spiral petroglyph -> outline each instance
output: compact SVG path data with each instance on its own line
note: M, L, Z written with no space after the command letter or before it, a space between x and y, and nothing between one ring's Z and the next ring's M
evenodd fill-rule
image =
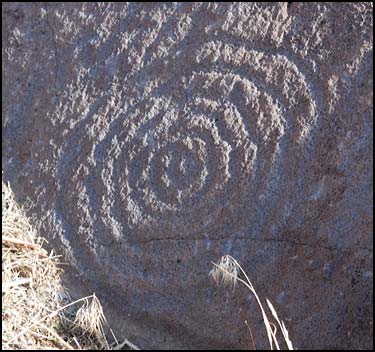
M363 324L353 330L358 313L349 314L342 300L353 296L352 307L362 307L368 300L368 281L359 288L352 288L352 273L358 265L369 273L372 205L368 190L372 185L371 156L372 132L372 5L360 3L85 3L6 3L3 17L6 29L3 37L5 66L3 170L38 229L57 253L63 254L75 288L96 291L117 331L142 348L243 349L249 346L244 320L256 324L252 315L258 308L251 299L239 292L230 297L218 291L206 277L213 261L227 253L240 262L268 298L276 297L283 316L296 323L290 331L293 344L299 348L331 349L346 346L362 348ZM253 332L260 348L268 348L267 341L255 324Z
M256 237L264 224L257 219L259 211L282 196L287 199L280 174L288 174L282 159L291 151L302 153L317 116L315 104L311 91L300 69L284 55L269 54L216 40L204 43L192 53L182 53L167 63L171 67L179 67L179 60L188 55L193 55L193 66L175 73L172 68L168 76L163 78L164 84L148 91L111 120L105 128L99 129L101 113L112 114L107 101L101 102L88 122L79 126L82 131L100 131L99 136L82 132L79 139L75 137L79 130L73 133L61 155L58 171L61 183L57 206L63 228L71 223L79 223L78 236L71 240L70 246L79 254L83 247L98 264L101 271L126 277L128 263L125 258L120 264L106 266L102 264L108 253L107 246L121 248L125 251L144 255L144 249L138 244L164 240L194 240L204 239L208 242L233 236L245 237L249 226L254 227L250 237ZM230 233L226 233L225 224L231 224ZM64 192L68 185L76 192ZM71 204L68 210L63 204ZM151 76L150 81L159 78Z

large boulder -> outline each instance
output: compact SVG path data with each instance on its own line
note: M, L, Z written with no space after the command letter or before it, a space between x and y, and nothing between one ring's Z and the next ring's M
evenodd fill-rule
M85 3L2 3L3 106L3 177L11 186L41 235L71 264L66 276L72 290L95 292L104 304L105 312L117 336L124 336L143 348L247 348L252 346L244 320L248 320L259 348L268 348L260 311L249 291L217 288L208 277L213 262L226 253L233 256L245 267L260 297L269 297L287 326L294 345L299 348L372 348L372 305L373 107L372 103L373 81L372 3Z

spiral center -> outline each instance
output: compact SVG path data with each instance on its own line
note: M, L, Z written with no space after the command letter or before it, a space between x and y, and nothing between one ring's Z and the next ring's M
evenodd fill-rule
M199 177L199 171L196 164L193 159L191 153L187 154L185 150L181 152L173 155L171 159L168 163L166 170L166 174L169 179L174 184L176 188L183 189L189 188L193 182Z

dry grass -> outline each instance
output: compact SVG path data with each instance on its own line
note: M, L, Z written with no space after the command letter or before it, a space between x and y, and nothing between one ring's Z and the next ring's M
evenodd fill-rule
M224 255L217 263L213 263L214 267L210 272L210 274L217 284L230 285L235 287L239 281L250 290L255 297L258 304L261 310L263 320L271 350L275 349L280 350L280 344L276 335L277 333L277 328L269 319L264 308L247 274L238 262L232 257L228 255ZM279 320L277 313L270 301L266 299L267 304L274 318L278 324L282 333L283 339L286 344L288 350L293 350L293 346L284 323L285 322ZM246 321L245 323L249 329L254 349L256 348L250 328ZM243 275L244 279L239 277L240 273Z
M34 231L21 209L14 200L10 187L2 183L2 349L116 349L139 349L126 339L120 344L113 334L115 344L109 345L103 331L105 327L110 330L99 301L95 295L85 297L73 302L68 293L61 284L60 277L62 271L59 267L59 258L53 252L49 253L43 248L43 241Z
M127 349L140 349L124 338L121 344L113 334L105 317L100 303L95 294L85 297L73 302L68 293L61 284L60 277L62 271L59 267L59 257L52 252L48 253L43 247L43 239L37 236L21 209L14 200L10 187L2 183L2 349L62 349L66 350L85 349L110 349L114 350ZM235 286L239 282L243 284L254 294L261 311L271 349L280 349L276 327L267 316L266 312L254 288L245 271L235 259L227 255L221 258L214 266L210 273L214 280L219 284ZM279 320L276 311L269 300L266 300L269 309L280 328L283 339L288 349L293 349L292 343L289 338L284 322ZM104 332L105 328L111 332L115 342L111 346L107 340ZM250 327L245 320L252 340L254 349L256 349Z

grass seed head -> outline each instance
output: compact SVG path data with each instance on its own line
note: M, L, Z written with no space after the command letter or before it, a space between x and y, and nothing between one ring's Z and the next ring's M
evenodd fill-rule
M107 346L104 330L104 324L106 324L106 321L101 304L97 297L93 294L91 302L87 299L85 301L82 307L78 310L74 321L74 325L84 330L84 332L94 336L97 336L100 343L105 347Z
M229 285L235 287L237 283L238 275L238 266L234 259L228 255L224 255L226 256L221 257L217 263L213 263L214 265L213 269L211 270L209 274L214 280L218 285L221 284L225 286Z

